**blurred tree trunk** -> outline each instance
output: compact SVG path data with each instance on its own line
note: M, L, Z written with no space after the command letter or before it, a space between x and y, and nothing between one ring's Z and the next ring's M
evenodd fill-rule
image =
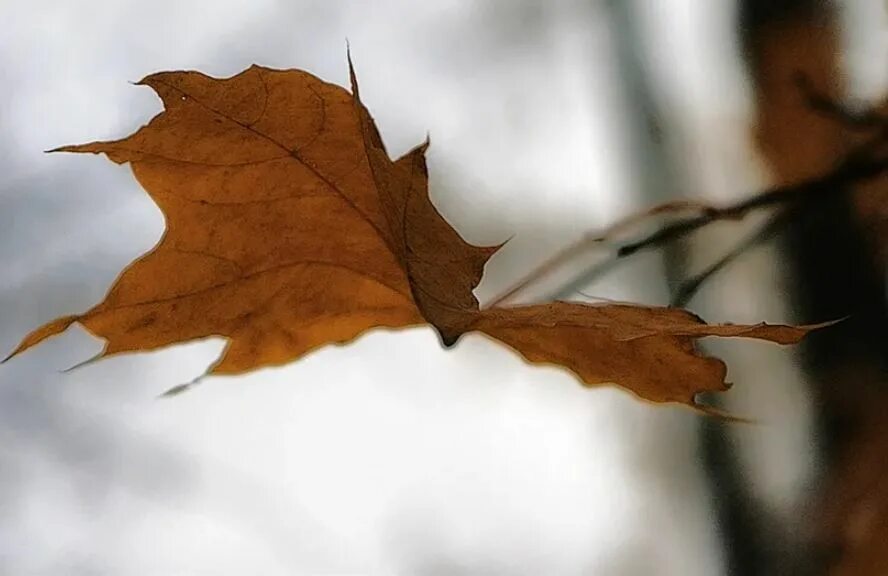
M781 239L793 282L793 294L789 295L802 322L848 317L838 325L812 335L803 346L803 361L817 401L825 463L821 493L813 498L811 509L810 553L789 560L780 557L780 550L768 550L755 573L888 574L888 486L881 480L888 472L888 396L885 391L888 326L884 270L874 250L874 237L862 223L861 214L872 213L872 198L885 189L885 179L854 191L847 190L806 203ZM841 97L840 32L833 6L816 0L744 0L741 20L748 58L757 93L757 142L777 185L790 184L828 171L853 139L848 128L808 107L795 79L802 72L817 91L837 99Z

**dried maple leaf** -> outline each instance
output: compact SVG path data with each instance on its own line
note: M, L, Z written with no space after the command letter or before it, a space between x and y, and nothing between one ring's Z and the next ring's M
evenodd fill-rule
M207 373L232 374L290 361L321 345L349 341L370 328L409 326L429 322L449 346L467 331L479 330L515 348L530 361L556 363L573 371L588 385L615 383L651 401L694 404L697 392L725 389L723 362L696 354L693 340L706 335L753 337L785 343L798 341L808 329L782 326L710 326L683 310L620 305L596 306L558 302L528 307L481 310L473 292L495 247L471 246L441 217L429 199L424 143L396 161L390 160L372 118L362 104L351 65L352 93L299 70L275 70L254 66L232 78L215 79L197 72L162 72L141 80L162 98L166 110L127 139L58 148L62 151L103 153L116 163L130 163L135 176L167 217L167 230L159 245L125 269L102 302L85 313L55 320L27 335L13 356L78 322L108 342L101 356L154 348L215 334L228 338L227 348Z
M58 148L62 151L104 153L116 163L130 162L134 175L167 217L167 231L158 245L122 273L103 302L85 313L52 322L26 338L17 353L77 322L108 342L102 355L157 348L181 341L213 335L227 336L229 344L212 373L239 373L259 366L284 363L326 343L348 341L370 328L410 326L432 317L448 339L462 319L461 310L478 306L472 292L493 249L470 247L437 213L428 198L423 144L395 162L389 159L370 116L350 93L299 70L279 71L256 66L223 81L195 72L165 72L151 75L139 82L157 91L166 110L127 139ZM446 253L446 264L436 261Z
M652 402L677 402L699 407L695 396L702 392L724 391L729 387L725 382L726 367L721 360L700 355L695 348L695 339L705 336L740 337L762 339L785 344L796 342L814 327L795 327L775 325L708 325L695 315L680 309L617 304L593 305L578 303L555 302L535 306L484 310L473 327L507 344L522 354L528 361L560 365L572 371L586 384L615 383Z

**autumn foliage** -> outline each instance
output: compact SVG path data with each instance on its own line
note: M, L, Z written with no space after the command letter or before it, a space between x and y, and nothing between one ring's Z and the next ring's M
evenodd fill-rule
M373 119L361 101L353 68L350 92L299 70L275 70L254 66L233 77L219 80L197 72L161 72L141 80L161 97L165 110L127 139L61 147L57 151L103 153L116 163L129 163L138 181L162 210L168 224L161 242L122 271L103 301L86 312L57 319L27 335L11 357L78 322L107 341L102 356L161 347L206 336L224 336L229 343L209 374L234 374L290 362L325 344L348 342L371 328L432 325L449 347L467 332L479 331L511 347L531 362L560 365L576 374L585 385L616 384L650 401L682 403L696 407L699 392L726 390L724 363L698 353L694 342L703 336L748 337L785 344L798 342L811 327L710 325L683 309L628 305L555 302L529 306L481 308L473 292L488 260L499 247L472 246L437 212L429 197L425 142L395 161L389 158Z

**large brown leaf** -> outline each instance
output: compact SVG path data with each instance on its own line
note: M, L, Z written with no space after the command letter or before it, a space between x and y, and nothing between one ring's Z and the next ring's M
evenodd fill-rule
M588 386L613 382L651 401L693 404L697 392L725 389L723 362L696 354L694 339L707 335L752 337L786 343L798 341L808 329L779 326L710 326L689 313L675 309L619 305L595 306L558 302L534 306L481 311L473 292L495 248L468 245L437 211L428 197L424 143L396 161L390 161L372 118L361 103L353 70L352 93L298 70L273 70L255 66L229 79L215 79L196 72L163 72L142 79L162 98L166 110L127 139L59 148L63 151L103 153L117 163L129 162L135 175L167 217L167 230L159 245L123 271L103 301L89 311L51 322L25 337L13 356L78 322L108 342L102 355L156 348L209 335L223 335L230 342L210 373L236 373L290 361L321 345L351 340L368 329L431 323L448 346L469 330L479 330L513 347L531 361L555 363L574 371Z
M431 317L449 341L454 338L465 309L478 308L472 292L493 249L471 247L442 219L428 199L424 144L394 163L388 158L370 116L350 93L298 70L280 71L256 66L223 81L195 72L167 72L150 75L139 83L155 89L166 109L132 136L121 140L62 147L60 151L104 153L116 163L129 162L135 175L167 217L167 231L157 246L122 273L102 303L85 313L51 323L25 338L19 352L77 321L108 342L104 354L157 348L181 341L213 335L227 336L230 344L212 372L237 373L260 366L287 362L322 344L347 341L370 328L410 326ZM450 281L433 271L438 257Z

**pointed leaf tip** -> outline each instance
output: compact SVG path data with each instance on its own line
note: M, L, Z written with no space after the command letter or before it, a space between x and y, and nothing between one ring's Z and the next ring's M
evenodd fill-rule
M349 75L352 94L354 98L360 101L360 96L358 83L356 73L349 46L347 44L347 59L349 71Z
M156 397L159 399L172 398L172 397L181 395L189 390L199 383L196 381L192 381L187 383L177 385L170 388Z
M67 368L60 370L60 373L70 373L98 362L105 357L107 345L95 355L82 361L75 364Z
M45 324L29 333L11 353L0 363L4 363L43 341L64 331L72 324L80 319L81 315L69 315L57 319Z
M726 422L737 424L753 425L758 424L757 420L753 418L738 416L731 413L726 410L710 405L697 402L696 397L689 407L700 415L714 418Z

